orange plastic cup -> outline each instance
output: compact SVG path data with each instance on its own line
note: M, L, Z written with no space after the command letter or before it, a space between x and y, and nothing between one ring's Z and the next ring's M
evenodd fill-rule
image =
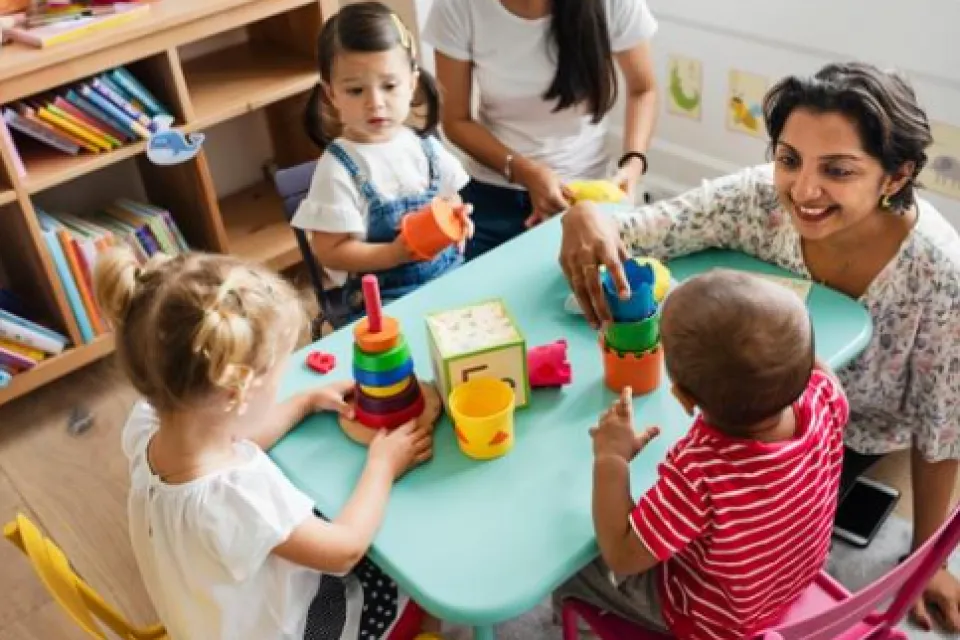
M653 392L660 384L662 375L663 351L659 344L649 351L636 353L627 352L621 353L609 347L601 334L600 344L603 358L604 380L607 387L611 390L620 393L625 387L630 386L634 395L643 395Z
M463 240L468 232L465 223L454 211L453 207L446 201L440 198L435 199L417 211L402 218L401 223L401 234L405 243L415 257L420 260L430 260L446 248Z

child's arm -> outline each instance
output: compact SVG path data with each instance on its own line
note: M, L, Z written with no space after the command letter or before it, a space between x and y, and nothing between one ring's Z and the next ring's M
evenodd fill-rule
M628 386L611 408L602 415L597 427L591 430L594 448L593 519L601 554L608 567L616 573L625 575L645 572L659 562L631 528L630 517L634 507L630 489L629 462L659 433L656 428L649 428L639 435L633 430L632 391Z
M387 243L372 243L366 242L346 233L333 233L314 231L312 241L313 249L323 265L333 270L359 273L389 269L414 260L413 256L399 234L394 241Z
M599 547L604 561L613 572L624 576L646 572L658 563L657 559L635 533L630 523L630 515L634 508L630 490L629 466L625 459L614 456L605 456L596 459L594 464L593 519Z
M251 440L266 452L270 449L295 426L311 414L323 411L333 411L348 416L352 415L352 408L343 398L353 389L353 382L341 381L294 396L285 402L279 403L273 408L266 421L245 425L239 434L241 438Z
M412 422L389 432L381 431L370 445L367 461L356 488L340 514L331 523L315 517L295 528L287 540L274 548L274 553L288 561L324 572L342 574L351 570L366 553L382 521L393 482L408 469L428 459L432 453L432 432L417 428L416 422Z

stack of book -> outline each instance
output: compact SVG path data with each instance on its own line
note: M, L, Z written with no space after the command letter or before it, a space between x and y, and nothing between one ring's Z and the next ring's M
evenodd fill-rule
M84 343L88 343L109 331L106 321L96 302L92 276L95 264L99 255L113 246L124 245L130 248L142 263L157 252L175 255L188 250L188 245L170 213L160 207L121 198L111 205L95 213L81 216L67 213L51 212L36 208L43 238Z
M0 389L10 383L13 376L28 370L47 357L61 353L69 342L66 337L27 319L18 298L8 291L0 289Z
M73 155L83 152L96 153L107 152L132 142L149 139L155 127L154 116L169 116L169 110L125 68L119 67L73 85L56 89L48 93L21 100L3 107L2 115L5 123L15 134L20 134L61 152Z
M34 47L43 48L76 40L106 29L114 28L145 16L151 6L143 1L131 0L120 2L97 0L31 0L24 12L12 15L3 28L3 37Z

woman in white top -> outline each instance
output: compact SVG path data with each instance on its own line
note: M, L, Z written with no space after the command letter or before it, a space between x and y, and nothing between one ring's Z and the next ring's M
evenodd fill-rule
M561 264L589 320L594 324L610 319L603 296L597 292L597 268L602 263L622 275L619 259L629 251L673 258L716 246L742 251L848 294L865 306L873 319L874 335L863 353L839 373L851 405L843 473L844 492L874 462L889 452L910 448L914 514L913 548L925 541L946 521L960 461L960 236L932 205L915 197L915 181L927 160L925 151L932 141L928 120L907 81L869 65L853 63L827 65L812 78L786 77L769 91L763 108L775 162L710 181L678 197L613 218L602 216L595 207L575 205L564 217ZM960 630L960 582L945 569L936 574L913 610L916 620L929 629L933 613L950 632Z
M468 171L473 179L461 193L463 200L474 205L475 234L467 249L468 260L520 234L526 227L567 208L569 195L563 185L570 180L611 178L632 196L634 183L647 169L646 151L652 134L656 112L655 82L648 42L658 27L644 0L435 0L422 37L436 48L436 77L444 92L443 130L446 137L469 156ZM618 96L617 65L624 75L626 100L623 151L613 177L605 145L606 118ZM470 113L475 97L480 106L476 120Z

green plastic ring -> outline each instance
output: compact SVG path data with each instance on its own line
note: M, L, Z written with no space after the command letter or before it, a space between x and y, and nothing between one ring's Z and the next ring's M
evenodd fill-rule
M609 347L617 351L637 353L652 350L660 341L660 316L659 309L655 314L638 322L616 323L609 325L606 334L606 342Z
M366 353L354 343L353 356L353 366L369 373L380 373L392 371L411 358L410 350L403 336L399 336L396 346L382 353Z

